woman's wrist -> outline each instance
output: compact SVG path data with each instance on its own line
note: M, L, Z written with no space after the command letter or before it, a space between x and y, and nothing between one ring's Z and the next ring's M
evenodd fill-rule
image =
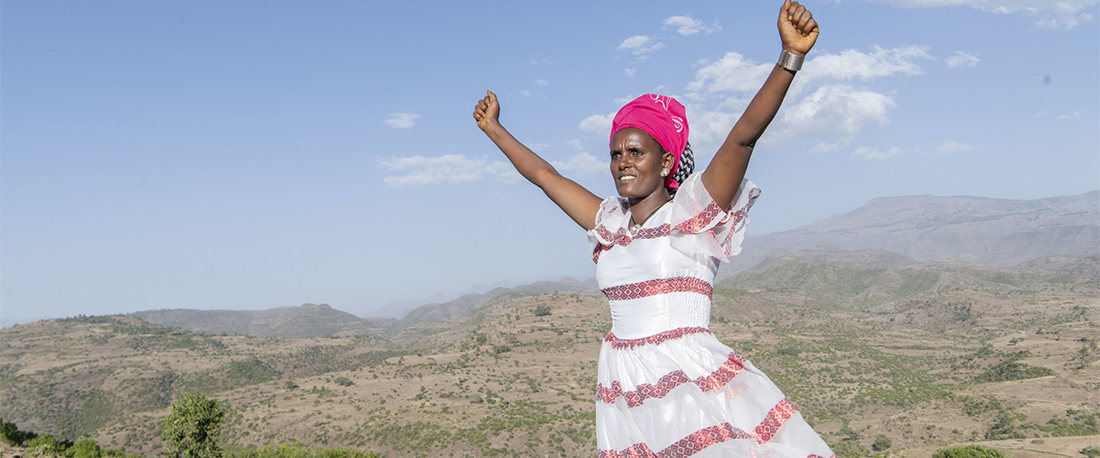
M797 54L784 47L779 57L777 65L787 70L794 72L801 70L805 58L805 54Z

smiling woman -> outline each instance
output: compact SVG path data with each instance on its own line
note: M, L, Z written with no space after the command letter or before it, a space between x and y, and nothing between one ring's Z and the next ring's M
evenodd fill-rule
M477 103L473 114L479 127L493 140L522 176L538 186L578 224L588 232L599 283L610 304L613 326L605 338L599 359L596 416L598 450L601 457L767 456L797 458L832 456L832 452L764 373L721 342L709 331L711 296L717 265L740 252L749 210L761 192L744 175L753 149L780 106L806 53L812 48L820 31L811 13L796 2L786 0L777 19L784 50L766 81L703 173L693 175L694 162L687 143L689 128L684 106L671 97L645 94L620 109L613 121L610 142L610 169L619 197L601 199L568 178L513 137L499 122L500 104L492 91Z

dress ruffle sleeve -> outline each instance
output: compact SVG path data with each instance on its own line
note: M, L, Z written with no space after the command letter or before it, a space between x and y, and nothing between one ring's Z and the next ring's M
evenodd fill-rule
M596 217L594 229L587 232L591 249L595 253L598 247L609 247L615 244L626 245L630 238L625 229L627 225L625 220L629 218L627 214L627 203L625 199L617 197L607 197L602 203Z
M744 179L735 197L729 211L723 210L712 198L701 181L701 173L696 173L687 178L680 187L672 203L671 215L670 242L673 248L688 255L703 254L725 261L740 253L749 219L747 213L762 192L750 180Z

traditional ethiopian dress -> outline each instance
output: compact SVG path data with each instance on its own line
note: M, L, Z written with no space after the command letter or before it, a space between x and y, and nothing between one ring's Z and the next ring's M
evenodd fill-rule
M728 213L713 201L696 173L684 181L673 200L656 211L634 236L629 232L631 213L625 199L612 197L602 201L595 228L588 233L597 267L597 279L610 304L613 326L604 339L599 359L596 418L599 457L703 457L800 458L833 456L832 451L763 372L721 342L709 331L712 285L719 263L740 252L748 211L761 191L745 179Z

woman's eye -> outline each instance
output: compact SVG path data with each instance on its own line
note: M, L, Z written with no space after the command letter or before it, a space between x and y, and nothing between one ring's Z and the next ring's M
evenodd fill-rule
M644 155L644 152L642 151L637 151L637 150L632 152L632 156L635 157L640 157Z

